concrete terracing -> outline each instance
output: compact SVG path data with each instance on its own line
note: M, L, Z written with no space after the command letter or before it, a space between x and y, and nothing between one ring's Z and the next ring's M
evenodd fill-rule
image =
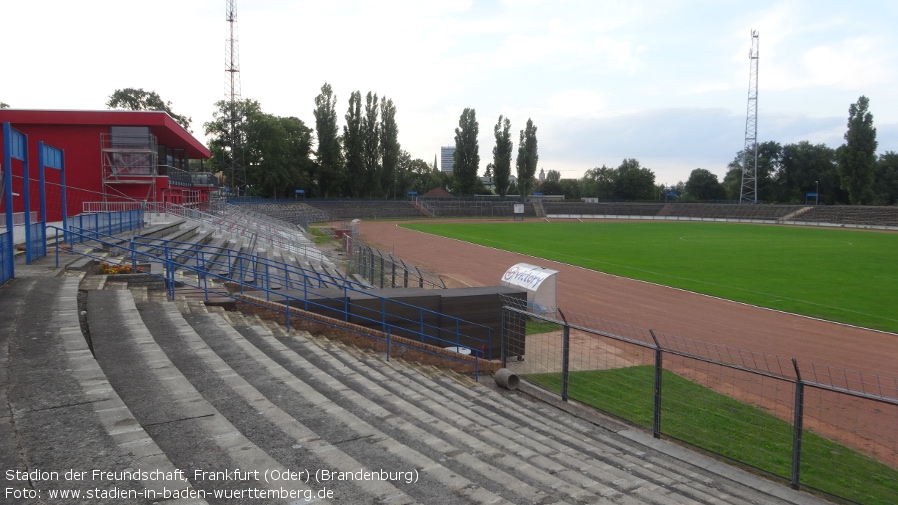
M464 504L468 503L775 504L817 504L820 499L707 458L590 412L542 400L537 392L499 390L487 378L478 383L454 372L412 364L294 329L290 332L272 322L183 299L169 301L164 292L112 283L84 282L76 275L52 268L51 258L17 269L17 278L0 288L0 459L5 487L39 493L39 501L3 497L2 503L160 503L166 488L191 491L191 503L305 503L308 495L316 503ZM56 489L100 492L107 499L53 500L48 493ZM145 470L147 475L108 475L92 478L93 469L114 472ZM89 329L95 358L81 333L81 322ZM89 473L81 481L65 477L69 470Z

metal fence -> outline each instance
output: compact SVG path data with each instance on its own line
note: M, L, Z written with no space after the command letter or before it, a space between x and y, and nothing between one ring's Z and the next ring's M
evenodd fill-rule
M374 288L405 288L446 289L445 281L437 274L407 263L402 260L363 243L357 239L357 232L353 232L342 237L344 250L347 254L347 275L358 276Z
M560 310L552 313L539 312L515 299L503 299L502 362L521 378L559 394L564 401L575 400L653 432L654 436L678 440L789 482L794 489L802 487L858 503L891 505L898 494L898 380L708 343Z
M91 214L80 214L66 219L67 227L79 228L84 233L90 233L106 235L112 235L126 231L141 228L144 224L144 209L137 209L95 213ZM66 237L66 242L72 244L82 242L85 235L71 235Z

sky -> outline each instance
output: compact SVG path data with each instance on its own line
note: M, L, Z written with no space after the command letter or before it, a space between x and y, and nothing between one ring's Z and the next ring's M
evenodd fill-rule
M705 168L722 180L728 165L744 146L750 64L751 30L759 32L758 141L822 143L834 148L843 144L849 106L863 94L869 98L881 152L898 150L898 3L890 0L836 1L623 0L369 1L237 0L240 95L258 101L265 113L297 117L314 129L314 100L325 82L334 87L341 126L352 91L373 92L394 101L401 148L431 164L442 146L454 145L454 131L464 108L476 109L482 172L492 159L493 129L500 115L510 118L515 147L528 119L537 126L539 168L560 171L563 178L578 178L595 166L617 167L627 157L654 171L657 183L670 185L687 180L692 169ZM156 91L179 114L191 116L194 135L205 141L203 127L228 91L226 48L229 36L225 0L81 0L0 0L0 100L16 108L55 109L103 109L113 91L128 87Z

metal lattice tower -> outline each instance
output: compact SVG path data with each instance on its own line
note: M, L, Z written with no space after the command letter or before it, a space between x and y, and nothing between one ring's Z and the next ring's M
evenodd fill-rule
M757 30L752 30L751 35L752 40L749 54L750 70L746 125L745 130L744 159L742 173L742 182L740 194L740 203L758 203L757 178L758 146L757 137L758 91L759 36Z
M238 105L240 98L239 50L237 36L237 25L236 0L226 0L226 20L228 24L228 38L226 48L226 67L225 71L226 79L225 97L229 107L229 136L228 143L231 152L229 185L234 196L240 196L246 193L246 172L243 162L242 141L239 128Z

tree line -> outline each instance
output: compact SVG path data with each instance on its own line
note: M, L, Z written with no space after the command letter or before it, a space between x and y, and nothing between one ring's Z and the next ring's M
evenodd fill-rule
M295 189L304 189L310 197L396 198L412 191L422 194L436 187L448 188L461 197L492 192L503 197L515 193L525 196L537 189L536 170L538 165L537 128L530 118L519 134L515 164L517 184L511 183L512 156L515 152L510 119L501 115L493 128L495 142L485 175L492 180L492 190L484 187L479 176L479 126L474 108L464 108L455 131L455 167L451 177L438 169L436 157L432 165L400 148L395 103L374 93L351 92L342 130L337 123L337 98L327 82L314 101L314 130L297 117L281 117L263 112L259 102L247 98L236 104L239 150L230 144L231 108L227 101L216 102L212 121L204 124L212 157L206 170L228 174L231 153L239 153L241 165L245 167L250 194L268 197L291 196ZM805 203L808 193L816 193L821 204L894 204L898 198L898 152L888 151L876 157L877 140L868 98L861 96L850 108L844 144L836 149L806 141L784 145L771 140L757 145L757 175L759 200L770 203ZM559 172L551 169L538 189L542 194L561 195L573 200L588 197L610 200L656 200L672 193L678 195L680 201L739 201L746 152L738 151L721 182L711 171L697 167L686 181L667 188L655 184L655 173L632 158L624 159L618 167L591 167L580 179L562 179ZM191 119L177 114L156 93L127 87L112 94L107 104L111 108L165 111L189 131Z
M825 204L890 205L898 203L898 153L889 150L877 157L875 153L878 145L868 98L862 95L855 104L850 104L844 144L835 149L806 141L784 145L772 140L757 144L757 179L759 200L769 203L802 204L809 202ZM711 171L699 167L692 171L687 181L668 187L656 185L654 173L634 159L625 159L616 169L604 166L588 169L581 179L562 179L557 171L550 170L540 189L544 194L563 195L570 200L591 197L608 200L655 200L676 194L678 201L739 201L746 154L743 149L734 156L722 181ZM755 149L751 149L749 157L754 158Z
M458 127L455 131L454 167L452 180L454 191L459 197L493 192L504 198L511 192L516 192L523 196L529 195L536 186L535 174L538 163L538 144L536 134L537 128L529 117L525 127L520 132L516 163L517 185L511 183L511 158L514 148L511 138L511 123L509 118L500 115L494 129L495 145L492 150L493 158L486 168L486 177L492 180L493 190L484 187L478 173L480 161L478 140L479 128L474 108L466 108L461 114Z

